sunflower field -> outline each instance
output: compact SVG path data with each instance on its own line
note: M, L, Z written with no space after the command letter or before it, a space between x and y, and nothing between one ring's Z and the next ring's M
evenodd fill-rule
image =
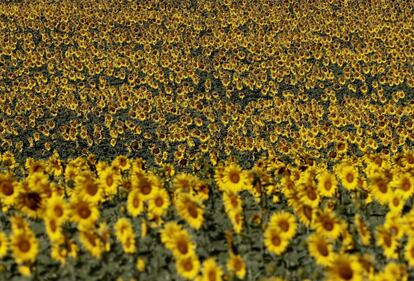
M253 281L408 281L414 278L414 1L358 0L297 1L255 0L1 0L0 10L0 281L74 281L83 280L136 281L140 280Z

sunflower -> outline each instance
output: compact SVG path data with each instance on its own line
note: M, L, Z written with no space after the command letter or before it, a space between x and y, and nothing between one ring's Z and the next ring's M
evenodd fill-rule
M140 190L135 189L131 191L130 191L128 195L127 202L127 210L129 214L133 217L136 217L141 214L144 210L144 203L142 199L141 200L141 195L139 191Z
M186 231L185 230L181 230L173 236L175 237L167 243L165 244L166 248L170 250L176 259L188 256L192 256L195 252L196 245L192 242L190 234Z
M209 197L209 188L207 184L203 181L199 179L197 179L195 184L193 188L193 196L201 201L206 201Z
M300 203L296 206L295 207L295 212L297 216L302 223L308 227L309 227L313 224L315 217L315 210L310 206L309 205Z
M192 190L196 183L196 177L190 174L186 173L178 173L174 178L172 182L172 189L174 193L183 192L187 192L188 194Z
M362 281L363 279L362 270L362 266L358 263L358 259L354 256L343 254L338 254L333 260L327 271L327 276L326 281L340 281L344 280L349 281Z
M397 173L397 176L390 182L390 186L396 188L401 191L402 198L407 201L413 195L414 191L414 176L413 176L409 173Z
M97 203L101 201L103 192L103 190L102 186L99 182L95 177L91 171L84 171L79 174L79 175L75 177L75 193L81 197L85 197L88 201L95 202Z
M7 173L0 173L0 202L7 206L10 206L16 203L20 190L19 191L19 186L12 175Z
M389 230L392 235L395 239L400 240L404 235L404 230L406 223L404 218L399 215L393 214L389 212L385 215L385 220L383 225L385 229Z
M382 226L378 226L376 230L376 242L377 246L382 247L383 251L385 257L390 259L394 258L398 258L398 254L397 254L396 250L399 245L398 241L393 236L391 231L387 229L386 229Z
M393 190L393 191L389 199L388 206L390 210L389 212L393 214L401 214L403 208L405 204L406 200L403 199L402 191L398 190Z
M29 190L33 191L37 191L39 193L48 198L52 196L52 192L51 185L48 178L48 175L43 173L44 172L36 172L28 175L27 180Z
M405 247L404 255L406 260L408 264L411 268L414 268L414 237L410 236Z
M160 230L160 232L161 242L165 245L171 242L174 238L176 233L178 233L182 230L182 226L177 223L178 222L172 221L171 222L167 222L164 226L164 228Z
M178 274L182 277L186 279L190 279L191 280L195 278L199 272L200 266L200 262L197 256L194 253L194 255L177 259L176 262L176 267Z
M130 220L126 218L122 217L118 219L114 226L115 234L118 240L122 242L123 241L129 236L134 233L134 231Z
M316 187L311 184L303 184L299 185L299 200L304 204L306 204L314 208L318 207L319 206L320 198L319 193L318 195Z
M240 197L237 193L229 192L223 192L223 200L225 211L226 213L239 212L243 210L243 202Z
M239 234L241 233L243 225L243 215L242 211L236 211L238 212L233 212L228 214L228 216L232 224L234 231Z
M392 190L386 177L383 173L378 173L370 178L370 185L371 193L372 193L374 197L379 203L384 205L388 203L390 199L392 194Z
M70 219L81 227L85 226L85 227L89 226L94 225L95 221L99 218L99 212L98 208L96 204L86 200L79 198L73 197L71 202L70 205Z
M104 193L111 198L113 196L117 193L120 180L121 177L119 173L115 171L112 167L107 167L99 176L99 182Z
M282 235L288 239L288 240L292 238L296 235L297 226L296 222L295 217L294 215L288 212L282 211L274 213L273 213L270 219L269 223L270 227L278 229L281 235Z
M176 207L178 215L184 219L192 227L197 230L201 227L204 221L204 209L202 203L198 201L190 195L186 193L182 193L178 195L176 202Z
M135 238L133 234L134 233L129 233L122 239L124 240L120 241L122 245L123 249L125 253L131 254L135 253L136 249L135 242L136 244Z
M131 164L129 160L126 156L122 155L119 155L113 160L112 165L114 167L119 167L120 170L123 171L129 170L131 168Z
M60 243L63 241L64 237L62 231L62 230L57 219L53 217L45 217L44 222L47 234L51 243Z
M366 246L370 245L371 241L371 234L369 230L361 216L359 214L355 214L355 220L354 218L356 228L359 235L360 240L362 245Z
M202 269L202 281L221 281L222 279L223 272L219 265L215 260L214 258L208 258L203 262Z
M237 255L230 253L230 256L227 262L227 269L234 274L240 279L244 279L246 274L246 267L245 263L243 259L240 255Z
M328 197L332 197L335 193L337 189L337 182L336 177L332 174L325 170L318 174L317 177L318 182L317 189L320 195L323 196Z
M81 230L83 231L79 231L79 240L82 245L85 249L87 251L94 257L98 259L100 259L104 250L104 246L99 236L92 230Z
M265 231L264 234L264 243L269 252L273 253L276 255L280 255L284 252L285 252L289 243L289 240L281 234L278 228L273 228L275 227L268 226Z
M348 190L353 190L357 188L358 184L358 170L356 166L352 164L348 163L344 163L338 166L337 175L339 178L343 186Z
M131 181L132 187L137 189L140 193L141 197L144 201L151 198L153 194L153 192L159 188L162 188L162 183L160 178L154 173L150 171L149 171L143 175L141 175L137 176L137 174L133 174L131 178Z
M324 211L318 212L316 213L314 225L315 227L317 232L323 236L334 240L338 238L340 234L341 230L341 221L336 217L334 211L325 210Z
M12 233L10 243L13 255L16 262L20 264L25 262L29 262L34 263L38 254L39 250L39 243L34 235L31 230L29 230L22 232Z
M54 195L46 201L45 206L45 210L46 208L45 214L47 217L54 218L60 223L62 223L66 221L68 217L69 213L68 207L66 202L62 197L57 195Z
M8 239L5 233L4 232L0 232L0 259L4 257L7 253L9 244Z
M248 188L250 186L249 179L247 172L242 170L242 168L237 164L231 161L223 170L216 169L216 173L215 175L216 181L221 191L231 191L236 193Z
M136 263L136 268L138 271L139 272L144 272L146 264L145 260L141 257L138 257Z
M329 266L332 262L335 257L335 253L333 250L332 241L317 233L314 233L308 236L308 249L309 253L315 260L318 265L327 266Z
M26 179L22 180L24 181L19 182L21 190L17 199L17 204L19 209L30 218L37 218L42 217L44 213L45 197L43 194L36 190L30 190Z
M170 202L168 192L164 189L159 188L155 191L154 191L148 203L148 208L149 212L157 215L162 216L166 213L167 210L170 205Z

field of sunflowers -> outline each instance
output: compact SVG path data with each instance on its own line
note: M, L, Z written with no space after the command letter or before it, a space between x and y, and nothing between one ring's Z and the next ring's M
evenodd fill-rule
M0 9L0 281L69 281L88 280L131 281L146 280L247 281L414 281L414 1L356 0L301 1L293 0L31 0L1 0Z

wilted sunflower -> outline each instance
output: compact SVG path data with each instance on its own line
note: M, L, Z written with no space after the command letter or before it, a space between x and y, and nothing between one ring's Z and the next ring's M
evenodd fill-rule
M127 202L127 208L128 212L131 216L136 217L143 212L144 208L144 203L142 197L141 199L141 194L138 189L134 189L129 192Z
M323 266L329 266L332 262L335 256L336 255L334 251L333 251L332 240L321 235L316 232L308 236L308 250L310 255L315 258L316 263Z
M360 281L364 280L362 273L362 266L358 263L358 259L354 256L343 254L338 254L333 260L327 271L327 276L326 281Z
M227 269L234 274L240 279L244 279L246 274L246 267L245 263L243 259L240 255L237 255L230 253L230 256L227 262Z
M186 193L180 193L177 198L175 203L178 215L188 222L188 224L195 229L199 230L204 221L204 209L202 203L198 201L190 195Z
M7 237L5 233L4 232L0 232L0 259L4 257L7 253L9 245L9 242Z
M22 232L12 233L10 243L14 258L16 262L20 264L26 262L31 262L31 263L35 262L37 256L39 251L39 243L34 235L31 230L27 230Z
M186 279L190 279L191 280L195 278L199 272L200 268L200 262L197 256L194 253L194 255L177 259L176 262L176 269L179 275L184 278Z
M208 258L203 262L202 269L202 276L201 281L221 281L222 279L223 272L221 268L214 258Z

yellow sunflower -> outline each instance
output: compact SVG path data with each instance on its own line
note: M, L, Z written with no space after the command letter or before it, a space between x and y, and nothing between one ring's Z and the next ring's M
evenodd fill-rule
M330 197L332 197L335 193L337 189L337 181L335 176L328 171L326 170L325 170L320 173L317 176L318 183L317 188L318 191L321 196Z
M403 197L402 192L399 190L393 190L392 194L391 194L389 199L388 206L390 211L389 212L396 215L401 214L402 211L406 201Z
M222 279L223 272L221 268L214 258L208 258L203 262L202 269L202 277L201 281L221 281Z
M228 214L228 216L232 224L234 231L239 234L241 233L243 225L243 219L244 219L242 211L236 211L238 212L233 212Z
M142 199L145 201L151 198L153 192L159 188L163 188L161 178L153 172L149 171L141 175L134 173L131 178L132 189L133 188L139 190Z
M390 184L391 187L394 187L401 191L402 198L407 201L413 195L414 191L414 177L412 174L408 173L397 173L396 177L394 177Z
M99 182L95 177L91 171L84 171L79 174L79 175L75 177L75 193L80 196L85 198L89 201L95 202L97 203L101 201L102 200L103 190L102 186Z
M7 253L9 245L9 242L7 237L5 233L4 232L0 232L0 259L4 257Z
M384 256L387 258L391 259L398 258L398 255L396 251L398 246L399 246L398 240L393 236L391 231L388 229L386 229L382 226L378 226L376 230L376 242L377 246L382 247Z
M82 230L84 231L79 231L79 240L80 242L87 252L97 259L100 259L105 248L102 241L99 236L95 231L91 230Z
M19 185L11 174L5 173L0 173L0 202L6 206L10 206L16 203L20 190Z
M237 193L229 192L223 192L223 201L226 214L227 213L235 212L239 212L243 210L243 202L240 197Z
M384 205L388 203L390 199L392 194L392 190L388 180L386 176L382 173L378 173L374 175L369 179L370 184L369 185L371 192L373 194L375 201L376 199L379 203Z
M172 184L172 188L173 192L177 193L180 192L187 192L187 193L191 192L196 183L196 177L190 174L186 173L178 173L173 179Z
M73 197L71 202L70 205L70 219L81 227L85 226L85 227L89 226L94 225L95 221L98 219L100 214L97 206L95 203L85 200L82 198Z
M325 237L330 238L334 240L338 238L340 234L341 230L341 222L336 216L334 212L329 210L323 210L325 211L318 212L316 213L314 225L315 228L318 233Z
M265 231L264 234L264 243L269 252L270 252L276 255L280 255L284 252L285 252L287 248L289 243L289 239L283 236L278 228L273 228L275 227L268 226Z
M194 255L177 259L176 262L176 269L179 275L185 279L187 279L191 280L195 278L199 272L200 268L200 262L197 256L194 253Z
M47 217L54 218L60 223L62 223L66 221L68 217L69 213L68 205L67 204L63 197L56 195L54 195L46 201L45 206L46 211L45 214Z
M330 266L336 254L333 250L332 241L327 238L317 233L314 233L308 236L308 250L310 255L314 258L315 258L316 263L322 266Z
M343 254L338 254L333 260L327 271L327 276L326 281L342 281L344 280L349 281L363 281L362 267L359 263L357 257L349 255Z
M371 233L365 223L361 216L358 214L356 214L354 219L356 228L360 238L361 244L366 246L370 245L371 241Z
M131 222L128 218L122 217L118 219L114 226L115 234L118 240L120 241L124 241L124 239L134 232Z
M241 191L250 187L250 180L247 172L242 170L242 168L237 164L231 161L222 171L222 172L215 175L218 185L221 191L231 191L236 193ZM216 171L219 172L219 170Z
M36 190L30 190L28 183L26 179L18 183L21 185L21 192L20 192L17 200L18 204L17 205L20 211L21 211L29 217L32 218L38 218L43 216L45 208L45 195L40 192Z
M127 208L128 212L132 217L136 217L142 213L144 209L144 203L141 197L141 194L138 189L134 189L129 192L127 200Z
M174 221L170 221L169 223L168 221L160 231L161 242L165 245L171 242L174 238L176 233L178 233L182 230L182 226L178 224L178 223Z
M175 237L167 243L165 244L166 248L170 250L176 259L181 258L188 256L192 256L195 252L196 245L192 242L190 234L186 231L185 230L181 230L173 236Z
M44 222L47 234L51 243L58 243L58 244L63 242L64 236L60 225L58 220L54 217L45 217Z
M118 155L112 162L112 166L115 167L119 167L120 170L123 171L129 170L131 168L131 164L130 161L126 156L122 155Z
M32 231L28 230L23 232L12 233L10 243L13 255L16 262L20 264L25 262L29 262L34 263L38 254L39 250L39 243L36 238Z
M121 175L111 167L107 167L99 176L99 182L104 193L106 195L110 198L112 197L117 193L121 178Z
M411 268L414 268L414 237L409 237L409 238L405 247L404 256L408 264Z
M237 255L230 253L230 256L227 262L227 270L231 272L237 276L237 278L242 279L244 279L246 275L246 267L245 263L243 259L240 255Z
M338 167L337 171L337 175L339 178L343 186L348 190L353 190L357 188L358 184L358 176L359 178L358 170L356 166L350 163L343 163Z
M280 212L273 213L270 219L269 224L270 226L279 230L281 235L282 235L288 239L288 240L292 238L296 235L297 227L296 221L294 215L288 212L284 211L278 211Z
M153 192L153 193L148 203L148 208L149 212L157 215L162 216L165 214L167 210L170 205L170 201L168 193L165 189L161 188L160 188Z
M200 229L204 221L204 208L201 202L198 201L190 195L186 193L180 193L177 198L176 203L176 207L178 215L184 219L190 226L197 230Z

